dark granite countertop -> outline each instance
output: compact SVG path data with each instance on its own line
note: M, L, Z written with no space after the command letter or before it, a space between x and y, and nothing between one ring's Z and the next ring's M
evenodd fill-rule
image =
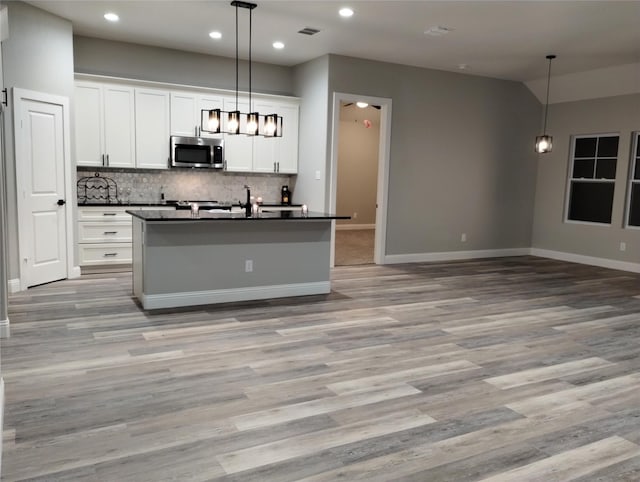
M268 209L263 209L262 213L257 217L247 217L244 212L209 212L206 210L200 210L197 217L193 217L191 211L185 210L151 210L133 210L127 211L131 216L147 221L187 221L196 222L219 221L258 221L281 220L321 220L344 219L350 219L350 216L339 216L332 214L317 212L310 212L303 214L301 209L297 209L289 211L268 211Z

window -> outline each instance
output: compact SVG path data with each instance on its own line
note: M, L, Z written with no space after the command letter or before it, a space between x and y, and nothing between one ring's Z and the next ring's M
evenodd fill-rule
M567 213L567 220L611 224L619 137L616 133L603 135L577 136L573 137L569 183L569 195Z
M630 163L631 170L630 171L628 191L627 226L640 227L640 132L634 132L632 136L632 147Z

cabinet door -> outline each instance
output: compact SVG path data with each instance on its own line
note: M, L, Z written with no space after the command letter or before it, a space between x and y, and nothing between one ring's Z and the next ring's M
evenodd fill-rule
M200 131L203 126L207 126L208 120L208 110L218 109L223 110L224 108L222 96L210 95L199 95L196 100L196 114L199 130L202 137L215 138L223 139L223 134L209 134L209 133Z
M283 122L282 137L275 140L279 141L277 145L276 160L278 168L278 173L297 174L298 170L298 133L299 123L298 119L299 111L298 105L280 104L276 112L283 117Z
M103 89L104 111L104 143L105 165L112 167L135 167L135 162L134 89L126 86L105 85Z
M182 136L196 136L198 129L196 110L196 95L191 93L175 92L171 92L170 96L171 100L170 125L171 135Z
M80 166L102 166L104 161L103 114L102 89L100 84L85 82L77 82L74 89L75 119L76 164Z
M141 168L167 169L169 156L170 108L170 97L168 91L145 89L135 89L135 96L136 116L135 120L136 130L136 167Z
M263 137L259 135L254 137L253 164L253 172L264 172L271 173L276 172L276 151L280 138ZM270 114L277 113L276 106L273 102L256 101L254 105L256 110L260 115L262 125L262 120L266 114Z
M230 171L245 172L251 171L252 167L253 143L253 138L242 134L235 135L229 134L224 134L224 146L226 170ZM236 110L235 98L224 98L224 111L230 111ZM247 113L249 106L247 100L239 100L237 107L243 113ZM246 129L246 118L241 115L241 131ZM227 130L227 121L226 114L223 118L223 130Z

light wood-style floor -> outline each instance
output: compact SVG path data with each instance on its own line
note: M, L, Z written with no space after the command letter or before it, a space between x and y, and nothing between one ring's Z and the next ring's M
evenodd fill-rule
M4 480L158 481L162 480L291 481L365 480L370 481L640 481L640 275L531 257L441 263L335 268L331 295L145 313L131 298L130 274L94 275L34 288L10 298L11 339L2 341L2 371L6 385Z

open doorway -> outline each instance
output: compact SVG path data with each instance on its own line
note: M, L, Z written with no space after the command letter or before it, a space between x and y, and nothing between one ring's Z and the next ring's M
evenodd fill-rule
M337 172L336 212L343 213L351 216L350 220L340 220L336 221L335 244L335 266L370 264L374 264L374 246L380 127L380 114L381 106L369 104L362 101L340 101Z
M385 249L391 113L391 99L339 93L334 93L333 112L331 174L330 203L329 208L331 212L351 216L350 220L335 222L332 246L332 265L384 264Z

